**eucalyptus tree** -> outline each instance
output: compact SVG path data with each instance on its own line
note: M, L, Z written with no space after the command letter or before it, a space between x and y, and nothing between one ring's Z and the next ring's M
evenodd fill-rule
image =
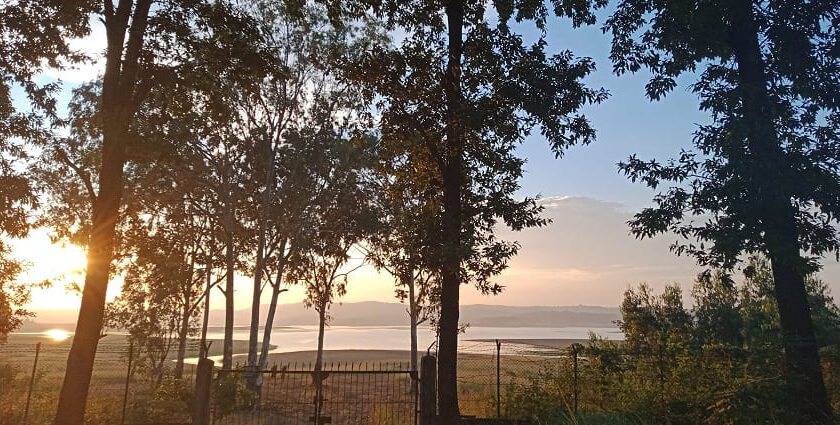
M418 327L429 320L438 307L435 302L439 287L438 260L440 256L440 237L437 231L442 198L434 183L438 175L432 167L423 166L430 161L419 158L426 152L409 149L412 142L405 142L401 137L391 137L392 133L383 133L378 142L372 181L376 192L376 209L381 225L377 231L368 237L363 247L367 260L378 270L385 271L394 277L396 285L395 295L399 300L407 303L410 337L410 364L413 371L418 369Z
M173 113L173 121L178 122L183 129L184 145L188 158L196 158L182 176L189 176L196 188L187 195L191 205L201 216L208 217L218 234L215 238L223 248L215 253L222 257L219 261L212 258L207 259L208 264L221 266L224 284L218 286L225 299L225 316L223 344L222 367L228 369L232 368L234 315L235 275L250 271L243 253L248 249L253 230L245 221L245 213L252 205L249 201L249 186L254 170L250 161L253 150L241 130L237 111L229 107L240 88L225 73L217 79L205 76L205 82L183 87L177 109Z
M820 257L840 251L837 216L840 212L840 164L837 153L840 149L840 52L837 29L840 22L840 2L774 2L739 0L724 2L623 0L604 27L613 37L611 57L617 74L648 69L653 75L646 87L648 97L656 101L676 87L678 76L686 75L695 80L691 88L701 98L700 109L711 112L712 123L700 126L694 136L695 151L684 151L678 159L664 163L631 158L620 167L633 181L640 180L652 188L673 184L654 198L655 206L641 211L630 223L633 233L642 238L671 231L686 239L673 245L674 251L695 256L701 265L733 268L743 253L762 253L771 261L786 356L786 372L792 403L801 423L830 423L832 415L824 385L806 292L805 276L819 265Z
M438 224L440 259L437 268L440 278L440 304L438 361L439 405L444 424L454 423L458 415L456 370L459 323L459 285L473 282L483 293L498 293L503 288L492 281L518 249L517 243L497 239L493 232L501 222L515 230L545 224L539 216L540 209L532 198L514 199L524 162L515 156L514 147L533 131L541 131L558 157L569 145L591 143L596 133L579 110L586 104L605 100L607 92L585 87L581 81L595 66L589 58L576 58L569 50L550 55L543 33L551 14L570 18L575 26L594 23L593 9L605 1L555 1L549 6L540 1L478 3L454 1L352 2L355 8L335 4L334 16L364 8L407 35L397 48L374 46L351 77L367 81L373 99L381 99L382 120L379 128L383 136L396 137L410 144L411 151L425 151L426 166L436 172L435 187L442 195ZM536 42L529 45L508 24L510 20L534 23L539 31Z
M144 200L144 208L140 209L138 216L131 218L122 237L122 243L129 252L128 262L145 264L143 280L146 287L157 296L165 294L177 317L175 377L182 378L188 337L196 333L198 317L208 292L217 284L208 274L212 268L212 257L217 254L215 243L215 224L211 218L192 207L190 199L182 193L182 182L167 179L152 188L161 195L158 199Z
M258 364L261 369L266 367L279 294L286 290L286 286L296 283L290 275L293 261L307 249L311 236L311 229L317 225L315 211L319 211L327 190L333 160L331 142L324 134L335 131L333 119L324 120L308 112L301 122L291 126L284 136L284 144L276 159L277 177L275 193L270 207L266 236L267 242L265 271L271 290L271 297L264 323L263 335ZM348 112L338 107L327 116L335 118L333 114ZM338 92L332 92L327 95L343 96Z
M253 369L259 365L258 348L261 297L266 284L263 279L268 268L266 259L274 253L280 256L273 263L278 282L282 276L282 268L289 254L289 239L295 230L289 228L288 213L301 213L293 208L304 204L283 191L299 189L293 173L300 175L299 158L293 157L302 147L292 145L286 136L292 128L312 119L308 103L322 96L324 75L334 71L318 56L332 52L348 42L350 27L342 30L332 28L324 16L322 7L314 5L290 9L284 1L268 0L252 3L247 10L257 24L261 37L262 49L265 53L264 61L271 67L255 89L240 97L237 105L243 118L242 127L260 132L254 141L258 157L253 160L256 170L265 177L256 189L261 191L261 198L254 209L255 215L256 248L253 275L253 285L247 366ZM276 303L276 295L279 289L279 283L272 283L272 305ZM288 211L282 202L290 203Z
M307 211L307 221L303 230L306 240L305 245L290 260L289 278L305 285L306 293L304 304L318 312L319 321L318 346L315 365L315 371L321 371L325 328L330 320L329 309L336 300L346 294L349 274L364 265L364 258L353 259L354 248L376 229L378 221L373 208L371 188L365 177L370 159L370 146L357 139L347 139L330 127L316 133L304 133L309 140L317 140L321 143L325 167L320 177L320 188L317 199Z

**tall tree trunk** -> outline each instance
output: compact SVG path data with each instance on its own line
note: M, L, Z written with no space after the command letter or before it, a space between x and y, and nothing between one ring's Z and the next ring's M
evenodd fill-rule
M323 349L324 343L325 329L326 313L323 308L318 311L319 317L319 323L318 340L316 358L315 366L314 371L321 371L323 363Z
M321 373L323 366L323 349L325 328L326 314L325 305L322 305L319 311L319 322L318 345L313 377L316 388L315 402L316 406L315 413L315 424L318 425L322 424L321 419L322 406L324 401L323 390L323 382L326 376Z
M734 4L732 9L733 23L731 38L738 70L739 90L741 94L743 117L750 154L742 168L753 170L753 197L758 200L755 208L760 213L772 269L785 351L786 373L791 399L799 424L833 424L832 413L824 383L805 284L806 267L801 252L795 216L797 209L785 187L791 179L786 173L784 154L772 121L772 106L767 89L767 78L759 41L758 27L753 14L751 1L743 0Z
M418 371L418 347L417 334L418 320L417 301L415 298L415 276L412 270L409 276L407 284L409 291L409 306L410 328L410 353L411 357L410 362L411 371Z
M260 316L260 306L262 279L263 275L268 213L271 203L275 177L274 168L274 161L276 154L275 146L270 143L266 157L266 166L265 187L259 216L258 239L254 276L254 282L251 311L251 316L247 363L249 369L256 369L258 360L257 353ZM252 385L256 384L253 372L250 380L248 380Z
M461 68L463 17L463 1L454 0L447 3L446 10L448 22L448 50L449 54L444 84L447 104L446 145L446 160L442 174L444 198L444 244L440 304L438 367L438 403L442 425L454 425L459 420L457 385L457 354L459 311L459 298L461 249L461 193L463 182L463 151L462 116Z
M212 281L212 270L210 265L208 263L206 273L206 287L204 295L204 306L199 353L199 359L206 358L208 349L206 345L207 341L207 335L209 318L210 296Z
M137 65L143 43L151 0L138 0L130 26L129 19L132 14L132 1L120 0L118 8L105 18L107 41L106 68L103 78L102 97L103 138L101 150L102 154L99 176L99 192L92 204L91 229L88 245L86 274L77 324L70 350L54 423L58 425L77 425L83 423L86 403L98 342L101 333L110 268L114 253L115 228L119 218L119 210L122 197L126 142L129 127L141 95L135 92L137 77ZM125 44L127 27L129 38Z
M264 326L262 343L259 361L259 368L265 370L268 360L268 354L270 347L271 334L276 313L279 296L282 292L280 288L281 283L286 261L284 255L287 240L282 240L280 247L280 259L278 262L278 269L275 283L272 287L272 295Z
M178 338L178 349L174 374L176 379L180 379L183 377L184 363L186 352L186 345L189 329L190 312L189 303L186 304L184 308L179 329Z
M189 329L189 324L193 306L191 297L192 287L194 283L193 277L195 273L195 251L190 253L190 265L188 277L184 282L183 303L182 308L183 308L178 337L178 349L174 374L177 379L183 378L184 362L186 352L186 346Z
M100 193L94 205L91 235L88 248L86 276L78 319L69 355L55 421L55 425L71 425L82 424L95 356L102 327L107 286L109 281L110 264L113 256L115 228L121 198L123 169L121 140L118 148L113 147L114 142L109 143L109 138L105 138L103 144L103 164L100 175L102 179Z
M232 367L233 345L234 313L234 273L235 269L234 262L234 248L232 230L225 230L226 270L225 299L225 323L223 347L223 357L222 366L223 370L230 370Z

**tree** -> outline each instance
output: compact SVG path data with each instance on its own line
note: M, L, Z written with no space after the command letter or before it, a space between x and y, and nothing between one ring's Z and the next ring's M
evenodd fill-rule
M492 281L518 249L518 244L498 240L493 233L499 220L515 230L545 224L538 216L540 210L533 199L514 200L523 162L512 153L515 146L533 130L539 129L558 156L570 145L593 141L595 133L579 110L584 104L604 101L607 92L587 88L579 81L595 67L590 59L577 59L568 51L549 56L544 38L528 46L508 25L509 20L531 21L543 30L550 13L571 18L575 26L594 22L592 8L605 2L597 1L556 1L552 11L542 2L493 1L498 21L486 17L490 4L458 1L436 2L357 2L371 7L372 13L408 34L398 49L372 48L351 78L358 78L369 83L370 90L381 97L382 121L379 128L383 135L411 143L407 149L415 152L426 149L424 166L434 168L436 189L442 193L438 223L441 258L437 268L440 278L440 307L438 361L439 405L444 424L454 423L458 415L456 382L459 291L461 283L473 283L484 293L498 293L502 288Z
M316 201L307 211L307 221L302 230L306 243L289 261L289 280L300 282L306 286L305 306L317 311L319 321L318 342L315 366L315 417L318 424L323 401L322 387L324 375L319 374L322 370L325 329L331 318L329 311L335 301L346 294L349 274L364 265L364 260L351 266L353 249L377 228L377 220L371 212L373 206L371 188L365 178L371 159L370 146L364 143L368 138L348 139L343 132L331 127L322 127L318 133L313 133L304 128L301 135L306 139L320 144L323 148L321 161L326 165L320 177L320 187ZM329 110L320 117L327 122L333 122L334 114Z
M301 168L297 154L306 155L307 148L298 144L293 146L286 134L303 121L313 120L308 103L324 95L326 75L336 70L330 68L329 61L318 56L348 49L351 27L338 30L330 29L321 7L311 6L295 9L280 1L255 2L247 11L258 25L266 63L271 65L254 90L240 97L237 105L246 119L240 125L248 129L258 157L253 160L256 170L264 175L263 183L254 189L262 191L261 198L255 208L254 224L256 239L250 331L247 364L252 369L259 367L258 346L261 295L266 284L263 279L267 271L276 268L276 283L272 283L272 316L285 264L291 252L290 240L296 230L290 215L303 213L299 208L308 204L293 198L305 195L298 192L307 172ZM264 332L263 346L267 348L270 333ZM276 255L273 268L266 265L271 255ZM297 191L293 197L289 190Z
M439 306L434 301L439 288L439 277L437 270L439 255L439 236L436 231L442 199L433 182L437 175L432 168L422 166L429 163L413 155L401 138L382 136L379 142L374 170L375 176L377 212L381 225L380 230L369 236L363 247L368 261L378 270L385 270L396 279L396 297L407 304L410 335L410 364L412 370L418 370L418 326L430 319ZM419 156L423 152L413 152Z
M165 285L161 285L162 276L149 264L133 264L127 269L121 294L109 305L105 322L107 326L128 330L130 340L137 348L137 359L140 370L145 369L156 387L160 385L166 372L167 361L173 349L178 343L178 334L180 326L181 314L175 302L178 296Z
M142 122L149 123L147 132L162 143L171 156L172 177L177 184L166 191L180 193L183 198L174 200L183 204L208 227L208 244L201 253L207 289L216 285L225 297L225 327L222 368L232 368L235 275L239 272L249 273L253 271L246 263L245 254L253 242L253 217L246 212L256 210L259 175L266 168L257 164L265 160L266 128L254 118L260 111L242 109L255 104L246 101L256 97L260 89L259 82L282 74L284 70L267 62L262 36L253 17L242 11L224 8L218 17L225 24L192 46L189 66L179 68L177 78L163 90L153 91L154 99L147 102L152 112ZM218 267L225 284L218 287L211 277ZM209 291L204 291L205 320L208 316ZM207 333L204 321L202 335Z
M21 263L8 258L7 259L8 251L0 251L0 344L5 343L7 339L8 334L16 330L22 325L24 318L31 315L24 307L27 303L30 297L30 288L24 285L16 284L15 279L21 271ZM3 246L1 249L7 249Z
M677 77L686 73L697 76L692 88L701 98L700 108L712 113L713 123L699 127L693 141L698 152L684 151L678 159L664 164L632 157L620 167L633 181L640 180L652 188L672 181L674 185L653 198L657 206L643 210L630 222L633 233L642 238L671 231L689 241L673 245L676 252L694 255L702 265L733 268L742 253L762 253L768 257L772 267L786 355L786 375L800 423L830 423L832 415L825 390L806 292L805 277L817 264L817 259L840 248L837 227L840 165L836 153L840 147L839 126L840 84L835 77L840 69L837 29L839 2L831 1L812 3L733 1L722 3L645 0L623 0L604 27L613 37L611 57L617 74L647 69L654 75L646 87L648 98L659 99L677 86Z
M183 193L183 181L173 182L167 179L154 190L164 199L152 199L147 208L142 209L137 218L133 218L123 237L123 243L131 251L130 264L143 264L145 272L141 277L149 291L156 297L165 297L177 317L175 321L177 328L176 336L177 350L174 377L182 378L188 336L195 333L198 316L206 295L219 281L205 285L216 249L214 245L214 226L210 218L197 212Z
M706 271L698 275L692 291L694 302L692 313L695 318L695 332L698 345L721 345L727 347L743 347L742 325L738 302L738 289L730 275L720 270L715 272Z
M242 31L241 21L226 4L220 3L160 1L152 8L152 0L120 0L116 6L109 0L93 10L83 10L79 15L84 20L91 18L90 12L100 16L106 27L107 43L98 114L101 134L96 172L91 174L89 189L93 189L89 233L87 237L88 261L80 311L59 401L55 424L75 424L83 422L87 394L97 345L102 325L106 291L115 250L115 228L120 219L126 162L138 146L133 127L136 115L152 88L178 76L177 68L189 63L197 46L208 39L222 48L225 40L210 36L220 28L233 29L234 33Z
M636 289L628 289L625 293L621 308L622 319L616 323L625 335L625 341L629 351L636 355L649 356L662 356L663 352L675 346L685 346L689 340L693 327L692 319L688 311L684 309L680 287L671 285L667 286L662 295L654 295L649 285L643 284Z
M325 326L330 320L329 309L335 300L346 294L347 276L364 264L363 262L348 268L354 246L363 241L377 227L377 220L371 213L372 199L371 188L364 178L371 154L369 145L359 144L360 140L348 140L332 128L322 128L319 134L305 133L303 137L311 141L318 140L323 148L321 160L325 165L320 176L320 189L316 192L318 196L312 206L307 209L308 220L302 230L306 240L305 245L290 260L290 280L303 283L306 287L305 305L314 309L319 315L318 349L315 366L316 371L321 370Z
M17 277L25 266L11 256L5 237L20 238L27 235L31 225L29 212L38 206L37 189L31 183L32 177L27 169L31 162L31 146L42 144L48 133L48 126L57 121L54 96L59 84L39 84L37 76L47 68L62 69L82 60L83 56L71 49L67 42L69 38L83 36L90 30L84 17L90 7L89 2L79 2L77 7L68 7L60 1L15 1L0 5L0 207L0 296L0 339L5 340L6 335L20 326L24 317L31 315L24 307L29 297L31 288L29 284L16 282ZM17 89L21 89L22 96L14 94Z

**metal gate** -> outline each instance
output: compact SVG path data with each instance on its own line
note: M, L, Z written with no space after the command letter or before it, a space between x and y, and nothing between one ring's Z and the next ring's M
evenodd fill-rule
M318 372L308 367L289 364L262 371L252 372L240 369L219 372L214 384L212 424L220 425L417 425L418 383L416 372L408 370L397 364L330 364Z

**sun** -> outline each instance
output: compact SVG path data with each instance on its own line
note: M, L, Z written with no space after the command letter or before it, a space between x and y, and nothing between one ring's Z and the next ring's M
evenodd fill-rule
M63 341L70 337L70 333L64 330L58 329L52 329L42 333L47 337L54 341L58 342Z

